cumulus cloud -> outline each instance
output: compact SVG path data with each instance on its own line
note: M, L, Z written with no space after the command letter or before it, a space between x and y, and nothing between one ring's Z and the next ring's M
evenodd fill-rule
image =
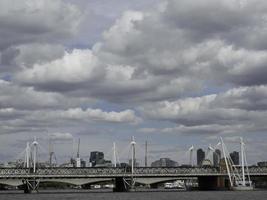
M229 132L252 131L262 131L267 129L266 124L264 120L267 115L266 104L264 100L266 95L267 87L265 86L256 86L252 87L243 87L236 89L231 89L223 93L216 94L199 97L182 99L175 101L165 101L141 107L140 109L147 118L153 119L170 121L176 123L178 127L168 129L161 129L160 132L200 132L212 133ZM148 130L145 129L140 131L146 132Z
M82 108L75 108L73 109L69 109L65 111L59 111L57 114L52 112L51 114L53 115L55 114L63 118L77 120L86 120L84 121L91 120L96 121L115 122L121 122L136 123L140 121L140 119L135 115L134 111L130 110L126 110L119 112L113 112L115 111L109 112L105 112L100 109L92 109L88 108L85 110L80 109Z
M75 49L71 53L65 52L65 55L63 57L44 64L36 64L31 68L26 69L21 72L17 75L18 79L22 82L26 82L27 85L34 85L41 88L45 85L47 87L52 91L69 90L73 90L73 87L77 89L77 83L82 83L88 81L92 82L98 78L101 78L101 73L96 66L98 61L96 57L92 53L90 50L82 50Z
M49 134L49 138L51 138L53 140L73 140L73 135L70 133L54 132L56 133L51 133Z
M1 120L0 125L2 132L0 133L20 132L26 131L31 132L37 132L41 133L47 131L47 125L50 128L48 129L57 128L59 124L65 124L64 126L69 128L82 126L86 126L85 123L102 123L131 124L133 125L141 122L141 118L138 117L133 110L125 110L118 112L110 111L112 112L106 112L100 109L95 109L87 108L85 111L80 108L71 108L64 110L55 110L49 109L41 110L43 109L35 110L17 110L13 108L4 108L0 110L0 118Z
M247 31L248 28L263 29L257 32L264 32L264 9L267 5L262 1L257 1L261 8L250 3L242 4L234 0L216 2L209 0L205 0L196 3L192 1L169 1L156 9L145 12L127 11L107 30L103 34L102 41L98 42L91 50L74 50L70 53L66 52L63 58L43 64L36 64L32 68L24 70L17 75L17 79L21 82L42 90L59 91L63 90L80 95L85 93L90 96L114 102L153 101L165 99L172 99L189 94L188 91L200 91L209 83L238 86L243 85L258 85L267 83L264 75L266 70L266 53L263 48L250 46L244 42L234 40L234 33L242 31L247 34L255 34Z
M87 103L91 103L95 101L89 98L80 98L70 97L66 98L63 94L52 92L42 92L34 90L32 87L23 87L15 84L11 82L0 80L0 108L14 108L18 110L35 110L47 108L67 108Z
M111 128L117 124L122 124L124 128L134 123L136 131L148 133L160 132L165 134L180 133L236 134L243 132L257 133L266 131L267 104L265 100L267 95L266 62L267 62L266 19L267 3L262 0L241 1L233 0L178 0L167 0L150 9L137 11L126 10L117 20L118 13L104 16L115 22L99 36L99 41L92 45L91 35L84 30L92 30L95 26L79 28L82 18L105 13L96 1L89 3L77 1L45 1L30 0L21 2L5 1L0 2L0 80L0 123L1 133L22 132L44 132L47 126L53 133L87 133L88 123L96 134L104 123L110 125L108 133L116 132ZM98 5L88 10L87 5ZM123 5L134 5L138 7L135 3L127 3ZM105 5L110 7L110 1ZM92 9L95 13L90 16ZM82 21L83 26L88 22ZM101 130L102 134L108 129ZM85 6L76 6L80 3Z
M22 67L28 67L34 64L51 61L62 56L64 51L62 46L65 41L73 36L78 32L80 23L83 15L79 8L75 5L59 0L52 1L50 0L32 0L22 1L10 0L12 1L4 0L0 2L0 24L1 28L0 33L0 74L9 74L20 69Z
M19 45L13 48L15 49L19 52L17 56L16 56L14 60L17 66L22 67L31 67L35 64L41 64L47 62L49 62L57 59L63 57L64 53L64 48L62 45L58 44L47 44L33 43L29 43L31 44L27 44Z
M0 49L6 48L13 45L32 42L52 42L56 40L60 40L75 33L80 22L81 18L81 12L75 5L66 3L60 0L48 0L30 0L24 1L4 0L0 2L0 14L1 12L0 23L1 27L0 34Z

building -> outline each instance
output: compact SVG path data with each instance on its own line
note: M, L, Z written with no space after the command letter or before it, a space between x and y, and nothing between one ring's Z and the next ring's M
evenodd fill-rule
M202 165L202 163L205 158L205 153L201 148L197 150L197 165L200 166Z
M258 162L257 165L260 167L267 167L267 161L260 161L262 162Z
M218 149L216 149L214 153L213 151L213 165L216 167L218 167L221 159L221 151Z
M232 151L234 152L230 153L230 157L233 162L234 165L239 165L239 152L236 151Z
M151 167L177 167L178 165L178 163L177 162L172 160L169 158L160 158L160 159L153 162L152 161Z
M104 153L102 152L96 151L94 151L90 153L90 157L89 162L90 162L92 167L95 167L97 165L103 165L105 162L104 157Z
M212 166L212 162L208 159L205 159L203 160L201 165L204 166L208 167L207 166L209 167Z
M134 163L134 167L139 167L139 164L136 160L135 158ZM129 164L127 165L132 166L132 159L129 159Z
M104 153L102 152L96 151L94 151L90 153L89 165L87 166L92 167L112 167L112 162L109 160L105 160L104 157Z

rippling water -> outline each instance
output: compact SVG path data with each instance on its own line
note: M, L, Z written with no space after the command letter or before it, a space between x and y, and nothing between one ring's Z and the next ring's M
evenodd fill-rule
M188 191L168 192L157 191L153 192L139 192L119 193L105 192L101 192L77 191L55 191L40 191L39 193L29 194L24 194L20 191L8 191L0 192L0 199L3 200L50 200L54 199L61 200L99 200L97 199L106 200L160 200L173 200L171 199L180 200L212 200L216 199L221 200L267 200L267 191L244 191L240 192L234 191L194 191L186 192Z

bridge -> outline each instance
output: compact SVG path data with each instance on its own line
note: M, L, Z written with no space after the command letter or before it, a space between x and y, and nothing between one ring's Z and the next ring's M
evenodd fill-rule
M197 178L200 189L213 189L221 187L227 187L228 176L227 171L217 167L156 167L158 168L150 167L136 167L132 173L131 168L121 168L117 167L103 168L97 168L91 167L89 168L37 168L34 173L33 168L0 168L0 184L15 186L25 185L26 190L34 190L38 188L38 184L42 182L61 182L76 185L92 184L97 182L112 181L115 186L114 191L126 191L130 189L125 184L126 181L138 183L152 186L158 183L163 182L180 179ZM249 167L250 177L267 177L267 167L258 167Z

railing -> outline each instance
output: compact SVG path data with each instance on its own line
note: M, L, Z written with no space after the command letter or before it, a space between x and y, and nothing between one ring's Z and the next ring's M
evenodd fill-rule
M11 178L32 176L45 177L61 177L68 176L75 177L73 176L82 177L89 177L93 176L98 177L106 177L127 176L131 176L131 168L41 168L37 169L36 174L30 169L0 168L0 178L11 177ZM146 176L152 176L150 177L157 176L206 176L227 175L226 171L218 168L212 167L174 167L170 168L166 167L165 168L161 167L156 168L148 167L139 167L134 169L134 175L139 177ZM249 171L251 175L267 175L267 167L250 167Z

